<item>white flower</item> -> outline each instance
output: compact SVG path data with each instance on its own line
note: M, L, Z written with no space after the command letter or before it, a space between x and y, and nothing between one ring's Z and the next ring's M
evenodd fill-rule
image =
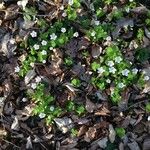
M39 45L37 44L36 44L33 46L35 50L38 50L39 49Z
M117 70L113 67L110 67L109 70L109 72L114 74L116 71Z
M25 102L27 101L27 98L23 98L22 101Z
M46 63L46 60L43 60L42 63Z
M64 10L64 6L62 5L60 8L60 10Z
M53 47L48 48L51 50L53 50Z
M147 120L150 121L150 116L148 116Z
M106 39L106 41L111 41L111 36L108 36Z
M111 67L114 66L114 62L112 61L108 61L107 65Z
M46 114L44 113L40 113L39 116L41 119L45 118Z
M23 1L18 1L17 4L18 6L22 6L23 7L23 11L24 10L28 2L28 0L21 0Z
M62 17L66 17L67 15L65 11L63 14L62 12Z
M33 31L29 34L34 38L35 37L37 37L37 32Z
M122 72L123 77L124 76L128 76L128 75L130 71L128 69L124 69Z
M94 23L97 27L100 23L100 21L95 20Z
M37 85L36 83L32 83L31 86L32 89L36 89Z
M128 7L125 8L125 9L128 14L130 12L130 8Z
M132 69L133 74L137 74L138 70L139 69L133 68L135 69Z
M90 35L94 37L96 34L96 32L94 31L91 33L92 34Z
M125 87L125 84L124 83L120 83L119 82L118 87L121 88Z
M109 79L106 80L107 83L111 83L111 80Z
M18 66L15 67L15 72L19 72L20 71L20 67Z
M41 77L37 76L35 79L36 84L37 83L41 82Z
M13 44L15 44L15 39L13 37L11 40L10 38L10 43Z
M74 37L78 37L79 35L78 31L77 33L76 31L73 35Z
M31 67L34 67L34 63L32 61L30 64Z
M120 63L122 60L123 59L119 56L115 58L115 62L118 63Z
M46 50L42 50L41 54L43 55L47 55L47 51Z
M54 111L55 107L54 109L54 106L50 106L50 111Z
M146 72L147 71L143 70L143 74L146 74Z
M42 40L41 44L45 46L46 44L47 46L47 41L43 40Z
M133 2L133 0L129 0L129 2Z
M57 36L55 33L54 33L50 35L50 39L52 40L56 40Z
M68 3L70 6L73 5L73 0L68 0Z
M66 28L61 28L61 32L64 33L66 32Z
M150 80L149 79L149 76L145 76L144 79L146 81Z
M101 67L97 69L99 71L96 71L100 74L102 74L105 70L104 71L103 67Z

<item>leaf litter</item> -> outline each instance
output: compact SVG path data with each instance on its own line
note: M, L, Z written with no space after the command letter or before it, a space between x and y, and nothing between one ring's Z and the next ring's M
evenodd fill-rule
M149 76L149 56L143 56L146 61L139 62L135 55L139 42L142 48L149 48L149 25L144 22L145 17L149 10L146 3L142 5L137 2L137 5L129 10L123 11L124 15L120 18L119 13L114 17L119 19L112 18L111 14L115 13L113 9L124 5L128 5L126 1L119 0L118 4L114 3L111 5L107 4L99 6L103 9L102 16L94 16L97 1L82 1L82 9L77 11L82 13L80 17L90 13L89 19L92 24L81 22L79 26L79 21L70 21L70 26L76 27L79 35L71 39L63 46L52 50L46 64L35 64L34 68L29 71L23 79L18 76L14 72L15 67L23 62L29 54L29 50L27 47L29 34L33 29L42 32L47 30L45 25L39 29L38 20L42 18L50 25L58 19L62 18L61 14L64 8L59 6L67 7L68 1L43 1L21 1L17 3L16 1L5 1L0 4L0 32L0 109L0 139L3 140L2 145L3 149L15 148L38 149L50 149L48 148L59 149L108 149L113 147L123 149L139 150L141 149L146 150L150 149L148 133L149 133L149 113L145 109L146 104L149 100L149 96L150 88L149 81L147 81L142 92L136 85L132 85L122 93L122 99L118 105L114 106L110 100L110 88L104 92L96 89L96 87L92 86L90 81L93 73L90 73L91 69L91 62L103 57L106 46L117 40L121 40L122 44L121 48L126 59L145 72L145 75ZM35 104L29 99L22 100L26 94L27 85L33 82L37 76L43 76L42 80L48 85L47 92L52 91L53 95L57 98L56 105L66 106L67 102L74 101L79 105L85 105L86 113L80 116L73 112L69 113L63 108L64 112L61 116L54 119L54 124L50 125L46 125L44 120L32 114ZM109 34L110 38L102 42L95 43L90 41L86 34L86 28L89 30L95 19L99 19L101 24L109 23L113 25L113 30ZM38 13L32 14L38 18L31 20L24 19L25 12L25 8L31 5L36 7ZM123 138L119 138L116 132L116 127L124 128L126 132ZM139 28L143 29L144 35L141 41L138 41L135 36ZM79 78L82 86L76 87L70 83L73 78ZM71 59L73 63L68 68L64 65L66 57ZM22 44L26 45L25 49L20 47ZM28 18L32 17L29 11ZM18 143L17 139L21 140Z

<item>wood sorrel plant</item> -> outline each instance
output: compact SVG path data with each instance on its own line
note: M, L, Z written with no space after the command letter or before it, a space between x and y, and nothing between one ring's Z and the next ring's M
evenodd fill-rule
M110 96L111 100L115 103L118 103L121 99L121 93L126 87L131 85L137 82L137 81L141 75L139 75L139 71L129 62L123 58L122 54L117 46L113 45L111 45L105 49L106 51L104 55L99 59L95 61L91 64L92 69L95 73L95 75L92 79L92 84L101 90L105 90L106 88L111 87L110 89L111 91ZM141 78L140 78L142 83L145 80Z
M45 85L40 83L40 84L37 85L36 89L32 92L28 93L29 97L33 100L36 106L35 107L33 110L33 114L36 115L38 115L42 120L42 118L46 118L46 122L47 124L52 123L53 119L60 116L62 112L62 109L58 106L55 104L55 100L53 96L50 94L46 94L45 91Z
M60 47L65 44L68 40L72 38L74 35L73 29L69 27L69 23L68 23L64 21L58 21L54 23L54 25L49 28L46 32L42 33L38 33L34 31L31 32L31 36L30 36L28 41L29 49L29 53L26 59L22 64L21 71L20 69L19 75L23 77L33 66L33 65L35 62L42 63L46 63L46 59L47 59L49 53L55 48Z

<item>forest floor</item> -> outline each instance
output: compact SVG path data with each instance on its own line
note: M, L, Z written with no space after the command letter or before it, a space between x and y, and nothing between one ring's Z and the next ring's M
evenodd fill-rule
M0 144L0 149L5 150L29 149L38 150L141 150L150 150L150 11L147 5L144 5L134 0L37 0L4 0L0 5Z

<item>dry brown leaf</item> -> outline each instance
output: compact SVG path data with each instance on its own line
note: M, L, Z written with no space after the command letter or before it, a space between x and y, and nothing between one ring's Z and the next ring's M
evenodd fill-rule
M95 58L99 57L102 52L102 47L101 47L98 45L93 45L92 48L92 57Z
M79 137L83 135L84 135L87 130L87 128L84 124L82 127L81 126L78 132L78 135L77 136Z
M17 10L18 12L19 8L18 5L13 5L13 4L9 6L8 6L6 10L5 11L5 16L4 20L8 20L15 19L18 15Z
M9 101L8 103L7 101L4 107L4 113L8 115L11 115L15 108L14 109L13 103Z
M95 138L96 136L96 128L94 127L90 127L86 133L84 137L85 141L89 142Z
M7 132L4 128L0 128L0 140L7 136Z
M150 138L146 138L145 140L144 138L142 150L150 150Z
M95 115L102 116L109 116L110 112L105 106L102 106L102 108L98 108L101 110L97 110L95 113Z
M87 111L90 113L91 113L97 108L95 104L91 101L88 99L86 99L86 106L85 106Z

